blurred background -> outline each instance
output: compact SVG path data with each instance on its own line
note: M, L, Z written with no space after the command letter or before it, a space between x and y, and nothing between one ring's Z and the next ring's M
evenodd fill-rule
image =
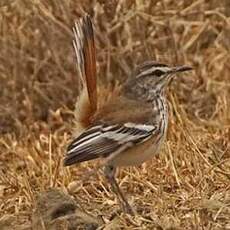
M166 185L166 194L185 194L177 201L173 200L173 207L183 207L168 213L176 227L188 226L192 228L198 224L208 227L226 227L230 216L229 203L230 155L229 151L230 127L230 0L224 0L154 0L150 1L140 0L83 1L77 0L35 0L0 0L0 7L0 163L1 175L0 196L4 194L4 203L0 208L0 213L19 213L22 209L28 216L29 210L33 206L34 194L48 186L65 186L71 181L71 177L79 172L75 169L64 171L60 165L73 125L73 112L78 92L78 79L74 52L72 45L72 28L74 23L85 11L91 15L95 31L99 83L112 86L125 81L137 64L147 60L158 60L172 65L187 64L194 68L193 72L177 78L171 85L168 93L171 117L167 143L164 151L166 155L156 159L146 171L145 164L142 169L143 179L136 169L127 172L134 182L123 186L137 198L139 194L143 199L142 187L134 190L135 178L139 178L139 183L150 178L159 194ZM207 201L206 206L200 206L190 215L189 211L198 200ZM162 216L166 209L156 203L151 204L151 209L155 205L158 211L156 215ZM218 203L214 205L207 202L212 198ZM156 202L150 194L146 201ZM186 198L193 197L186 204L181 201ZM54 158L50 157L50 147L55 154ZM119 177L128 180L124 173L120 173ZM92 166L87 163L82 165L82 169ZM164 204L167 199L161 193ZM106 209L101 203L99 210ZM103 196L93 190L97 197ZM158 185L164 186L158 191ZM178 215L178 220L174 221L176 215ZM19 202L19 197L24 198ZM219 195L213 198L213 194Z

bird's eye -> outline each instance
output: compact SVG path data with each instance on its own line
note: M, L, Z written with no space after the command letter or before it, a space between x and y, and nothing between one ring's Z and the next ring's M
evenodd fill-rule
M158 69L154 71L154 75L156 75L158 77L164 74L164 72Z

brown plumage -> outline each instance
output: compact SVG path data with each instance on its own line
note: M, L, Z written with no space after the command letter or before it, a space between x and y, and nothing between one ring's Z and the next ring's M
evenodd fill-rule
M132 209L121 192L114 177L116 167L121 166L138 165L151 158L158 153L165 138L168 124L168 113L165 92L168 84L176 73L191 70L191 68L186 66L170 67L168 65L152 61L146 62L138 66L134 72L122 86L118 92L107 99L103 105L98 106L97 102L95 49L92 25L89 17L85 16L75 27L75 40L74 44L81 76L83 83L83 89L77 104L77 121L81 130L80 135L77 135L67 149L67 154L64 160L64 165L70 165L97 158L105 158L105 174L111 184L113 190L118 196L125 211L133 213Z

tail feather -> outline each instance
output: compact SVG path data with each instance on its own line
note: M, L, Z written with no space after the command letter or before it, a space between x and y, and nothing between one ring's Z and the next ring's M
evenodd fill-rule
M87 90L89 103L90 105L90 111L92 114L96 111L97 107L97 89L96 66L96 58L95 45L93 28L92 23L89 16L85 14L85 16L75 23L75 25L73 29L74 35L73 45L75 50L77 61L77 63L81 79L83 84L83 88L85 87Z

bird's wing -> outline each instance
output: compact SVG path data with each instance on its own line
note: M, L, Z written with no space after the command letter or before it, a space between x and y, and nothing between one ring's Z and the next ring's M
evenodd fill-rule
M153 125L137 124L128 122L121 125L110 125L106 123L94 126L88 129L84 132L78 137L72 141L67 150L67 154L64 160L64 166L71 165L77 163L94 159L100 157L106 157L120 149L125 150L124 145L128 148L145 141L151 137L157 129L157 127Z

